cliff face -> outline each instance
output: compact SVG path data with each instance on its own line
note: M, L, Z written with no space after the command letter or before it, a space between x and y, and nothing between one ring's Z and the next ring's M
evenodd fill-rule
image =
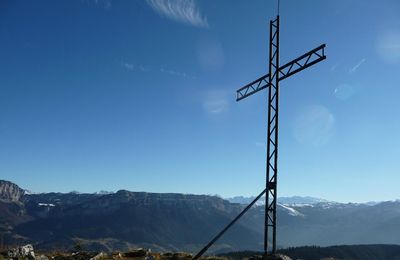
M25 191L22 189L17 185L13 183L8 181L0 180L0 200L7 201L16 202L21 201Z
M8 181L0 180L0 233L12 233L13 228L18 225L27 222L33 219L27 214L24 202L24 197L25 191L15 184ZM12 240L6 239L6 242ZM13 239L10 243L14 243Z

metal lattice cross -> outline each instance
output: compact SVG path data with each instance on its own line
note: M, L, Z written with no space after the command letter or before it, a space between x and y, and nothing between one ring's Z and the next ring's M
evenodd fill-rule
M280 67L279 64L279 16L274 20L270 22L269 64L269 73L241 88L237 92L237 102L268 87L268 120L267 143L266 183L265 219L264 248L264 254L267 255L268 252L269 234L272 238L272 255L276 255L276 227L277 193L278 152L278 136L279 102L279 82L327 58L324 52L325 44L322 45L308 52L286 64Z
M269 72L265 75L237 90L237 95L236 100L239 101L256 93L264 89L268 88L268 120L267 143L266 186L264 190L246 207L197 254L192 259L197 259L205 253L211 245L215 243L230 227L254 205L264 194L266 194L265 209L264 255L266 259L269 255L276 255L276 232L277 192L278 153L278 134L279 100L279 82L327 58L324 53L325 43L316 48L304 54L282 66L279 66L279 14L275 20L270 21L269 64ZM272 239L272 249L270 254L268 252L270 236Z

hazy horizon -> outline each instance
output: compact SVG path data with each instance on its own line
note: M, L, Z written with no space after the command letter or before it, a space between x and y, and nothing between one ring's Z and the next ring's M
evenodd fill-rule
M81 194L88 193L88 194L105 192L108 193L115 193L121 190L127 190L131 192L135 192L158 193L165 193L180 194L195 195L199 195L216 196L225 199L232 199L236 197L251 198L255 198L257 194L252 194L246 195L240 194L232 196L226 197L219 194L195 193L186 192L166 191L165 192L142 190L131 190L122 188L115 190L90 190L86 191L82 190L61 190L63 191L56 190L38 191L26 189L19 184L9 180L3 180L5 181L9 181L17 185L21 188L28 192L33 194L48 193L56 192L57 193L79 193ZM320 199L325 200L329 202L348 203L366 203L377 202L396 201L400 200L399 198L394 198L386 200L377 200L359 201L355 201L343 200L345 201L332 200L319 196L299 195L293 194L295 195L290 195L280 194L277 198L291 198L296 197L307 198ZM264 196L259 200L262 200L266 197Z

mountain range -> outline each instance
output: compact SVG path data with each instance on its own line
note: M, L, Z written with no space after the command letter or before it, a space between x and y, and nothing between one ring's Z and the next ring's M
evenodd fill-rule
M121 190L114 193L104 192L90 194L80 193L44 193L36 194L27 192L15 184L7 181L0 181L0 231L6 245L29 243L42 250L70 250L78 243L87 249L108 251L119 250L128 250L135 247L145 247L157 251L182 251L195 252L208 242L212 237L243 209L248 198L226 200L216 196L169 193L150 193ZM278 246L284 247L310 245L327 246L341 244L400 244L400 201L391 201L365 204L332 202L308 197L280 198L278 206ZM212 253L245 250L261 250L263 241L264 206L256 205L208 251Z
M312 205L320 203L325 203L330 202L330 201L323 199L307 196L304 197L300 196L293 196L291 197L280 197L278 198L278 202L279 204L290 205ZM248 197L240 196L236 196L231 198L226 199L232 203L246 204L247 205L251 203L256 197L254 196ZM265 205L265 196L262 196L256 203L257 206Z

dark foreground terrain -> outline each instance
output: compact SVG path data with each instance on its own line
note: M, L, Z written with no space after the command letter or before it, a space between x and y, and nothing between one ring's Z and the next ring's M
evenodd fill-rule
M125 252L103 252L93 251L51 252L35 252L30 244L22 247L0 251L0 260L17 260L21 259L34 260L48 260L52 259L57 260L127 260L192 260L193 254L181 252L175 252L155 253L148 249L135 249ZM279 254L283 259L292 260L400 260L400 245L345 245L341 246L323 247L312 246L291 248L279 250ZM262 260L262 253L251 251L241 251L221 254L217 256L205 256L200 258L203 260L240 260L244 259L255 260Z
M288 248L288 249L279 250L279 253L289 256L294 260L300 259L305 260L400 260L400 245L342 245L340 246L322 247L312 246ZM240 252L233 252L219 255L233 260L248 259L256 255L262 255L258 252L246 251Z
M53 251L55 252L35 252L32 245L27 245L0 251L0 260L51 260L49 259L57 260L114 260L112 259L126 260L191 260L193 256L187 253L179 252L154 253L147 249L134 249L127 252L119 252L117 251L109 253L92 251L90 252L85 251L61 252ZM224 257L212 256L201 257L202 260L224 260Z

